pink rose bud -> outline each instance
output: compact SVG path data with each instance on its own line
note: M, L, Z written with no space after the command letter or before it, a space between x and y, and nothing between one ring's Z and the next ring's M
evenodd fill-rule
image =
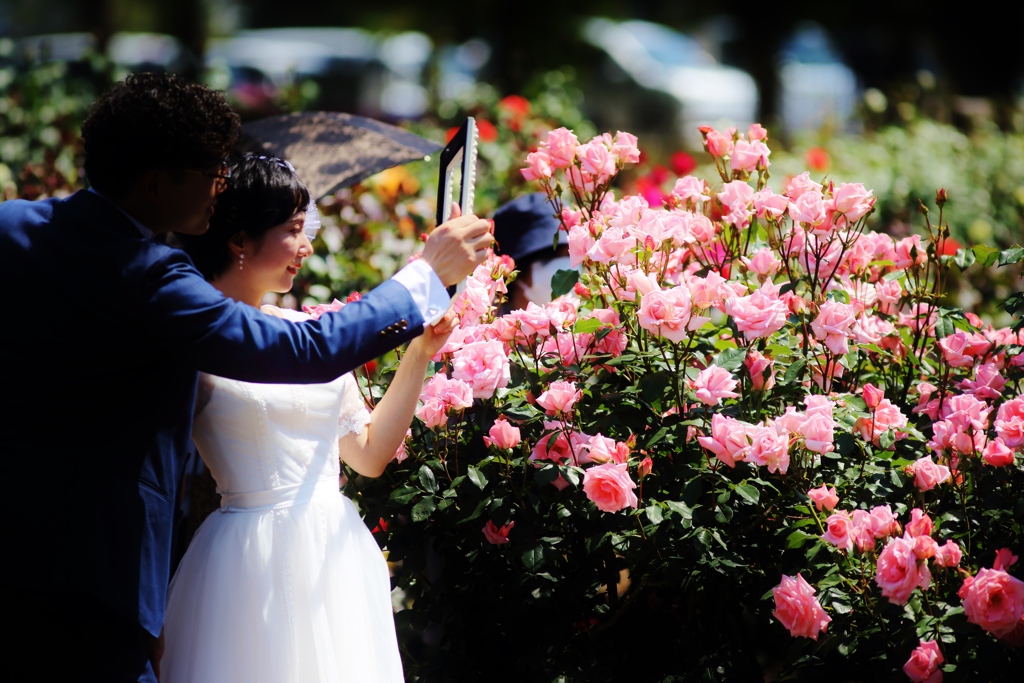
M1019 558L1006 548L1002 548L996 551L996 557L993 563L993 569L1006 571L1016 563Z
M876 409L881 401L884 397L884 392L873 385L867 382L862 389L862 396L868 409L872 410Z
M839 501L839 498L834 487L824 485L810 490L807 493L819 511L824 510L832 511Z
M996 467L1009 466L1014 464L1015 459L1013 451L1006 446L1002 439L997 437L987 443L982 454L983 459L986 464Z
M903 666L903 670L913 683L941 683L943 676L939 668L945 661L935 640L931 641L920 640L920 644L912 653L909 659Z
M913 508L911 511L911 521L906 524L905 529L908 535L915 538L920 536L931 535L933 527L933 520L919 508Z
M511 425L505 418L498 418L491 427L487 436L482 438L487 446L493 446L502 450L510 450L516 446L521 442L520 428Z
M641 479L649 475L652 470L653 466L653 460L649 457L645 457L640 463L638 467L638 475Z

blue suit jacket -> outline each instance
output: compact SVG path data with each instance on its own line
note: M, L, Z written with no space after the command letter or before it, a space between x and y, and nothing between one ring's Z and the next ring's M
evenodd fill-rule
M66 200L10 201L0 204L0 283L6 304L0 338L5 408L0 408L0 442L7 479L2 500L6 590L30 589L68 595L70 605L91 598L158 635L163 621L177 490L190 434L198 371L253 382L312 383L329 381L422 332L423 320L406 288L394 282L386 283L361 300L316 321L294 325L225 298L202 278L184 252L142 238L127 217L101 197L81 191Z

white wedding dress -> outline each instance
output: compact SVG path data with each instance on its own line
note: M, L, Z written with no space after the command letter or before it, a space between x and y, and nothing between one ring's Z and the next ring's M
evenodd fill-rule
M193 437L223 497L220 510L210 515L198 530L171 583L165 623L166 649L161 662L161 683L314 683L318 682L401 683L403 677L391 606L389 573L383 555L352 502L339 492L339 436L361 431L370 419L351 373L325 385L257 385L202 374L199 394L210 397L195 420Z

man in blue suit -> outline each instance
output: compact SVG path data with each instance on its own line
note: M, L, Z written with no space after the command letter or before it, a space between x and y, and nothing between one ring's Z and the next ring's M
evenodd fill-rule
M325 382L414 337L443 314L449 303L444 289L469 274L490 245L489 222L467 215L437 227L419 260L357 302L313 322L294 325L224 297L204 280L183 252L153 241L151 236L171 231L193 234L204 232L226 181L225 159L238 139L239 121L219 93L166 76L143 74L128 77L96 102L83 128L89 189L65 199L0 203L0 282L7 301L0 351L5 366L0 431L8 484L3 497L5 623L18 635L4 648L3 680L154 680L169 575L172 523L191 425L198 371L254 382Z

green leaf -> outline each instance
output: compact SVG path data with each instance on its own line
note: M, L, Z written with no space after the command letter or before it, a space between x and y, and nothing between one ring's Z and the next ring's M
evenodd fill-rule
M715 357L714 364L732 373L741 366L746 355L746 349L736 348L730 348L724 350Z
M663 512L659 505L651 505L645 508L645 512L649 522L652 524L657 525L663 521Z
M427 520L436 508L435 502L432 496L430 497L425 497L413 506L411 515L414 522L422 522Z
M786 539L786 547L789 549L796 549L801 547L809 541L818 539L817 537L799 530L795 530L788 535Z
M543 546L536 545L522 553L521 560L525 568L532 572L536 572L537 569L543 566L545 560Z
M579 280L580 272L574 269L568 270L558 270L551 278L552 298L556 298L570 292Z
M972 249L977 262L981 264L983 268L987 268L997 261L999 254L999 249L985 245L975 245Z
M668 509L680 515L684 519L691 519L694 511L682 501L665 501L665 504Z
M749 483L744 483L737 485L734 489L739 496L751 503L758 504L760 492L758 488Z
M467 475L468 479L482 491L486 486L487 480L483 473L478 468L471 466L468 467Z
M834 289L828 292L827 298L831 300L841 302L839 303L849 304L850 301L848 293L844 290L840 289Z
M576 321L572 331L576 334L590 334L594 333L603 327L603 323L596 317L592 317Z
M895 432L891 429L879 435L879 444L882 449L887 450L891 448L895 442Z
M802 358L795 361L787 370L783 380L785 384L791 384L801 375L807 362Z
M936 338L941 339L946 337L955 333L955 327L951 319L944 315L939 315L934 327Z
M419 490L410 486L403 486L403 487L396 489L390 494L389 499L392 502L398 505L404 505L410 502L421 493Z
M419 471L419 481L423 489L431 493L436 493L438 489L436 478L428 465L424 464Z
M952 261L962 270L964 270L972 265L976 259L974 251L963 248L960 248L955 254Z
M1015 246L1000 252L998 262L1000 266L1016 263L1024 259L1024 247Z

